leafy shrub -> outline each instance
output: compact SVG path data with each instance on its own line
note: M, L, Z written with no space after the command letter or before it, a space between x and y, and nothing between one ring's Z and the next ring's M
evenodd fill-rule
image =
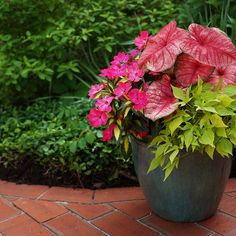
M85 95L89 83L97 80L100 68L105 67L110 58L109 57L113 55L137 35L144 29L154 32L168 21L175 18L177 11L176 5L170 0L165 1L159 0L154 0L150 1L144 0L110 0L112 1L100 0L96 1L84 0L79 1L75 0L68 1L66 0L45 0L39 1L33 0L10 0L8 1L1 1L0 10L0 99L5 100L12 100L19 103L26 100L40 96L46 96L71 93L69 94Z
M92 177L97 175L101 175L111 179L116 176L119 170L124 170L131 169L132 160L128 157L124 157L119 147L113 143L109 144L105 144L101 141L102 131L93 129L89 126L86 118L90 105L87 99L81 99L72 103L67 103L59 101L54 101L48 102L42 101L22 109L10 107L6 108L1 107L0 126L0 165L4 165L8 168L17 168L23 162L29 160L44 168L46 172L52 176L58 172L63 173L68 172L77 174L82 178L88 176Z

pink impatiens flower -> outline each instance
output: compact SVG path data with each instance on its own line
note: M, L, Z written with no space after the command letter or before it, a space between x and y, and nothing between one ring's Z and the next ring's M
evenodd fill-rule
M119 52L115 57L114 55L114 58L112 62L111 63L112 65L116 65L119 66L120 64L127 63L129 60L129 55L128 55L123 52Z
M144 75L144 71L140 69L139 68L138 63L135 61L131 63L128 68L128 80L133 82L137 82L141 80L141 79Z
M118 98L123 96L124 95L128 93L132 86L131 86L130 82L122 83L124 82L119 82L118 85L119 86L114 89L114 93Z
M93 108L92 108L89 113L88 117L89 123L90 121L90 125L96 128L97 128L101 125L105 125L106 124L108 119L106 113L98 110L99 109Z
M106 96L102 98L98 98L96 104L95 104L98 109L103 112L109 112L113 109L112 108L110 105L114 98L115 97L111 96L106 95Z
M134 57L140 53L140 50L133 50L128 54L132 57Z
M108 68L102 70L100 76L103 77L107 77L111 80L113 80L121 76L126 76L127 70L128 65L127 64L119 65L120 66L113 64L115 65L112 65Z
M147 42L148 38L148 32L146 31L142 31L139 36L135 39L134 43L140 50L144 48Z
M137 111L145 108L147 104L148 100L148 98L145 92L138 90L140 89L134 88L136 89L132 89L128 94L128 96L130 99L134 104L134 109Z
M110 126L106 128L103 132L103 140L102 138L103 142L108 142L112 139L113 135L113 131L115 127L115 124L111 124Z
M89 98L91 99L95 98L95 96L106 86L103 84L94 84L96 85L92 85L88 93L89 94Z

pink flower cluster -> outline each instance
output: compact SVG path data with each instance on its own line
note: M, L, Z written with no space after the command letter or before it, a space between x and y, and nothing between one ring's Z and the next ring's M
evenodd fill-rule
M147 31L143 33L134 41L138 49L132 51L128 54L120 52L115 56L111 62L110 67L102 70L100 76L106 79L100 84L92 85L89 91L89 98L96 100L95 107L91 109L88 118L91 126L96 127L96 128L102 125L107 125L103 133L103 141L111 141L115 129L121 129L121 124L130 109L133 108L135 112L143 112L147 104L148 98L145 89L147 90L147 83L144 83L144 71L138 66L138 61L135 57L140 53L140 49L144 48L145 44L147 43L148 37Z

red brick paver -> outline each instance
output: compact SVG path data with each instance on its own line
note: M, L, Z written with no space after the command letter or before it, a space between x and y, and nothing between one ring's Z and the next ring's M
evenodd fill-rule
M217 214L211 218L197 223L174 223L163 219L152 213L143 195L142 190L138 187L109 189L103 190L75 189L69 188L28 185L20 185L0 180L0 236L46 236L50 235L57 236L91 236L95 235L116 236L146 236L150 235L173 236L236 236L236 179L230 179L219 207Z
M14 205L21 209L21 210L25 212L36 220L40 222L43 222L56 217L68 211L63 207L56 203L52 202L43 201L37 200L24 199L20 199L15 201L14 200Z
M96 218L109 212L113 210L112 207L107 206L109 205L99 204L81 204L71 203L67 205L67 209L68 208L72 211L78 214L84 218L88 220L90 220L94 218Z
M77 236L75 235L84 236L93 236L104 235L104 234L93 226L83 221L77 217L70 214L67 214L52 220L47 223L47 224L55 233L60 234L60 233L67 236Z

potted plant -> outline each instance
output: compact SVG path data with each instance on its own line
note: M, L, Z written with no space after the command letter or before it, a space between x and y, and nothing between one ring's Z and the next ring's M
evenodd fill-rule
M95 107L91 109L88 118L92 126L97 127L103 124L106 128L103 133L103 141L109 141L114 137L128 151L131 140L135 167L140 184L143 188L146 198L154 212L164 218L175 221L187 222L198 221L209 217L215 213L224 190L225 185L230 172L232 151L236 141L236 103L235 99L236 91L236 49L234 45L225 33L216 28L210 28L195 24L191 24L187 30L178 28L173 20L155 35L150 37L145 30L133 41L137 48L128 53L120 52L114 58L109 68L103 69L100 75L103 79L100 84L92 85L89 91L90 98L96 100Z

